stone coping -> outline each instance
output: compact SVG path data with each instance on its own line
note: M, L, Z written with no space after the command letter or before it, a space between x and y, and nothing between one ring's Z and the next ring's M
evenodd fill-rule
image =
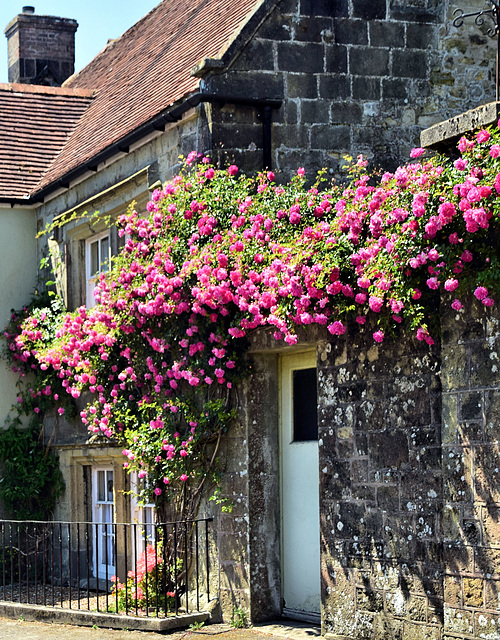
M0 602L0 616L39 622L66 624L104 628L124 629L142 631L162 632L189 627L192 623L204 622L209 619L210 614L204 611L161 618L126 616L117 614L65 609L52 607L16 603Z
M421 132L421 146L438 151L446 151L456 144L461 136L476 129L494 124L498 121L500 114L500 102L492 102L480 106L442 122L436 124L426 129Z

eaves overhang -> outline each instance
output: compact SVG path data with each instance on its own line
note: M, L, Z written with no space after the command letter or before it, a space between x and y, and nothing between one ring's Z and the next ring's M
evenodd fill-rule
M123 137L95 155L89 160L68 172L47 186L25 198L0 197L0 203L9 204L13 207L21 205L25 206L42 204L49 195L60 189L69 189L73 181L90 171L97 172L100 164L119 153L128 153L131 146L137 143L142 139L154 132L163 132L168 124L175 123L181 120L183 114L205 102L222 105L229 104L244 106L250 106L258 109L275 110L280 108L283 100L266 98L252 98L204 92L197 92L186 99L178 105L167 110Z

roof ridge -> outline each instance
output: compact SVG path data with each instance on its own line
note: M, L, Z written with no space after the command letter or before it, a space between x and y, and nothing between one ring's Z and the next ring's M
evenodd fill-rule
M0 91L3 91L13 93L24 93L33 94L52 95L68 97L78 97L91 98L94 92L91 90L78 88L56 87L41 85L36 85L20 83L0 83Z

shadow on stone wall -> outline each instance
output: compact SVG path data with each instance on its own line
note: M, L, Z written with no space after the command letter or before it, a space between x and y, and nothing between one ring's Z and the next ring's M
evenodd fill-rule
M320 473L322 564L322 583L325 630L333 634L353 638L439 637L444 621L443 598L443 551L440 514L443 495L441 456L441 397L439 344L430 349L401 335L378 345L373 342L371 329L365 327L344 336L345 340L325 344L319 355L320 439Z
M443 420L443 538L444 560L445 631L472 637L498 637L500 600L500 418L499 323L496 315L473 302L471 314L451 314L443 318L442 342Z
M472 303L472 313L442 315L442 342L430 349L401 336L378 347L371 340L371 331L363 330L345 336L344 342L326 343L320 352L320 433L322 576L325 631L350 638L393 638L498 637L500 600L500 423L499 320L489 312Z

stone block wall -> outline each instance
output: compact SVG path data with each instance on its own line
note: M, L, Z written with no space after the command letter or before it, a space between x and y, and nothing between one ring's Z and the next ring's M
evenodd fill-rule
M443 319L442 371L443 397L442 449L443 471L443 558L445 603L444 614L444 638L498 638L500 634L500 395L500 325L497 317L487 313L476 305L472 314L447 314Z
M494 98L495 43L469 18L461 29L453 27L453 11L461 4L452 0L338 0L282 0L229 67L221 72L209 74L205 79L205 90L247 97L283 99L282 109L273 113L273 166L287 176L299 166L306 166L311 172L327 166L332 175L339 176L344 154L363 154L376 166L391 169L408 159L411 148L418 145L421 129ZM214 106L212 134L216 158L239 164L250 170L262 168L262 134L258 113L252 109L227 106L222 109ZM483 7L483 0L469 0L466 9L472 11Z
M233 508L231 512L222 512L220 508L209 502L205 507L206 513L215 515L214 527L215 557L213 557L212 592L219 597L222 610L226 620L230 620L232 611L241 606L245 611L249 610L250 595L248 553L249 540L248 511L248 453L246 445L246 425L244 421L239 421L233 424L228 434L224 436L219 458L224 461L221 498L225 500L224 506Z
M328 341L320 346L318 364L319 425L323 630L332 637L351 638L439 638L443 617L442 560L440 517L442 498L442 475L440 449L440 390L438 353L402 337L379 345L374 344L370 331L355 330L343 340Z
M251 377L241 385L238 395L239 420L232 425L225 439L221 456L226 462L222 478L222 494L233 506L232 513L219 513L216 518L215 527L218 552L218 582L215 586L218 592L224 617L228 621L235 608L243 608L252 622L276 619L281 615L280 556L280 503L278 435L278 356L273 348L263 351L265 347L276 347L277 343L264 332L254 337Z
M319 330L300 336L299 348L318 346L318 377L322 628L327 637L337 640L444 640L500 637L500 321L494 312L472 305L472 313L454 313L446 300L442 300L442 339L431 348L402 334L375 345L370 327L351 326L345 336L334 338ZM226 615L236 606L244 606L253 622L275 618L281 611L280 574L280 533L277 364L281 353L288 352L264 332L252 337L250 353L254 363L253 375L241 390L241 420L230 437L228 470L224 478L227 495L235 502L236 512L220 518L218 531L221 548L221 598Z
M249 552L250 604L249 611L252 619L257 620L275 619L281 613L280 564L280 487L278 433L278 402L279 390L278 359L275 353L262 353L253 355L252 375L246 390L253 389L246 408L249 465L247 478L248 486Z

